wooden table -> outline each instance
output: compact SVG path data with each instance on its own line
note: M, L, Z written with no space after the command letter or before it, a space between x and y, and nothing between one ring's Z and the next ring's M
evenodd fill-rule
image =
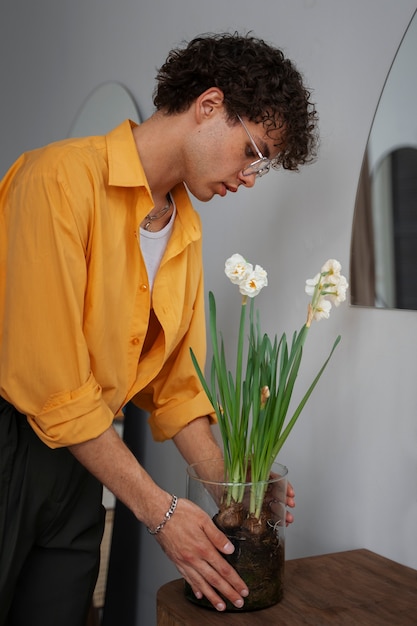
M326 624L360 626L417 626L417 571L394 562L367 550L355 550L286 561L284 598L280 603L270 608L254 612L222 613L196 606L184 597L182 578L166 584L159 589L157 596L157 626L285 626L303 624L322 626Z

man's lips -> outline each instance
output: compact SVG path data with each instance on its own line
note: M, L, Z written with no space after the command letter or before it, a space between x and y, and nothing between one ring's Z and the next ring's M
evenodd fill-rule
M232 193L236 193L238 189L238 187L236 186L230 186L225 183L222 183L222 189L220 193L221 196L224 197L228 191Z

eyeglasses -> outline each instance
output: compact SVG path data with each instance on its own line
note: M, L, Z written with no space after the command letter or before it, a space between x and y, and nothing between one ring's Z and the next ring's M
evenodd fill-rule
M255 151L259 158L253 162L248 166L242 170L244 176L254 175L258 177L261 177L269 172L272 162L269 158L263 156L261 152L257 146L252 136L247 127L239 115L236 116L240 122L245 130L252 145Z

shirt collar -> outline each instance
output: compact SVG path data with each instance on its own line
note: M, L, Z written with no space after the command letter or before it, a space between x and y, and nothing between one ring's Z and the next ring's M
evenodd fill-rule
M140 159L132 131L138 124L128 119L111 131L106 135L109 169L109 184L115 186L130 187L145 186L150 195L150 190L148 184Z
M152 195L137 149L132 130L139 124L127 119L106 135L109 169L109 184L114 186L131 187L144 187L147 191L151 200ZM174 231L177 231L181 224L180 233L175 232L175 238L179 237L182 244L201 238L201 222L198 214L193 207L184 184L180 183L173 188L172 193L176 202L177 216Z

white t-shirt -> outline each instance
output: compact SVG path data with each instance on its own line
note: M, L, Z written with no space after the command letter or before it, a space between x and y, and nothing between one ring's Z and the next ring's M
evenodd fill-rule
M171 201L173 204L173 212L167 225L159 231L153 232L140 228L139 233L140 246L144 259L147 271L150 289L152 290L154 280L171 234L172 232L176 211L174 200L171 195Z

